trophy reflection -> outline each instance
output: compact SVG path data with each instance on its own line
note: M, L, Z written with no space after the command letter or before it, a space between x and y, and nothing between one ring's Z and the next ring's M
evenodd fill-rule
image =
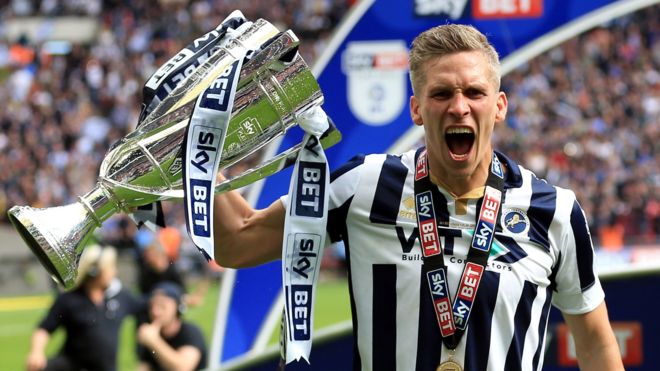
M54 279L66 288L73 287L77 273L77 262L87 239L93 231L112 215L160 200L183 198L182 159L186 132L197 97L229 66L236 60L234 51L240 48L256 50L241 70L219 168L223 169L237 163L296 125L296 117L323 103L323 97L317 82L306 63L297 52L299 40L290 30L281 32L269 22L260 19L251 24L242 34L230 40L175 89L145 118L142 125L112 146L101 164L98 181L94 189L78 198L78 202L64 206L38 209L27 206L14 206L8 212L10 220L26 243ZM293 163L300 148L300 143L263 163L217 185L214 192L219 193L242 187L272 174ZM340 133L331 125L321 139L322 145L327 148L340 140Z

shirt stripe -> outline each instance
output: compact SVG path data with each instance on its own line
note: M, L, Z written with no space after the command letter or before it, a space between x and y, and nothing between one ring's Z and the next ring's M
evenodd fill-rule
M547 328L548 316L551 301L552 297L552 292L549 286L546 290L546 298L540 318L538 326L538 337L539 341L534 356L533 361L532 370L539 370L542 365L541 359L544 348L545 337Z
M396 371L396 317L397 299L396 286L397 274L396 265L392 264L373 264L373 304L372 308L373 330L373 339L372 362L374 371Z
M577 265L580 283L580 287L583 291L592 286L595 282L595 277L593 267L593 248L591 238L589 233L584 215L577 201L575 201L571 212L570 221L575 241Z
M531 321L531 312L534 301L537 295L537 286L528 281L525 281L522 294L517 306L514 318L514 334L508 351L504 370L510 371L523 370L522 363L523 353L525 345L525 336Z
M382 170L379 177L370 214L370 221L373 223L379 223L395 225L397 221L402 192L407 175L408 170L401 162L400 158L388 154L382 166Z
M468 325L469 331L467 332L465 362L465 371L486 371L488 366L490 342L495 335L495 341L499 341L497 334L491 334L492 319L498 295L499 287L500 274L495 272L488 271L484 271L470 316L468 320Z
M548 234L548 230L553 219L556 206L556 190L544 181L540 180L532 175L532 193L529 207L527 211L531 224L529 234L530 240L539 244L549 251L550 249Z

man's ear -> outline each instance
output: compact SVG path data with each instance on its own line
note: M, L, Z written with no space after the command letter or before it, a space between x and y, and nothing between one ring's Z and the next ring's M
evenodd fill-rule
M498 91L497 106L497 110L495 118L496 123L497 122L503 122L506 116L508 105L508 101L505 93L501 91L499 93Z
M422 126L423 124L422 116L420 110L420 106L419 101L413 94L410 98L410 111L412 120L415 125Z

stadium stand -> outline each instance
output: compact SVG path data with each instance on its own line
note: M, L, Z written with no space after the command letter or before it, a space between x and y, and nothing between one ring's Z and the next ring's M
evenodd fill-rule
M301 53L310 64L324 47L330 34L352 2L343 0L272 0L265 2L182 0L138 1L14 0L0 11L0 29L6 20L38 16L50 19L72 15L95 19L99 28L94 39L87 43L51 44L43 33L31 38L25 35L0 41L0 100L4 103L0 115L0 210L5 211L13 205L52 206L70 203L93 187L103 155L112 143L132 131L137 121L142 83L157 67L195 37L214 27L229 11L239 8L249 19L266 18L282 28L289 26L302 40ZM660 117L660 7L655 6L611 22L560 45L505 77L503 86L511 103L507 123L496 131L496 147L516 158L526 158L524 165L542 177L575 190L591 223L592 233L598 244L615 250L631 244L657 244L660 233L659 167ZM123 216L116 216L104 224L101 237L119 248L133 246L135 228ZM183 224L183 212L177 205L165 204L169 224ZM0 219L7 222L4 211Z

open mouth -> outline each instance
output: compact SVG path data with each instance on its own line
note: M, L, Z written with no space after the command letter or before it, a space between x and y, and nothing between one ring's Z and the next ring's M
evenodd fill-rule
M452 157L456 160L466 159L468 157L474 143L475 135L472 129L467 127L453 127L446 130L445 135L445 140L448 146L449 151Z

